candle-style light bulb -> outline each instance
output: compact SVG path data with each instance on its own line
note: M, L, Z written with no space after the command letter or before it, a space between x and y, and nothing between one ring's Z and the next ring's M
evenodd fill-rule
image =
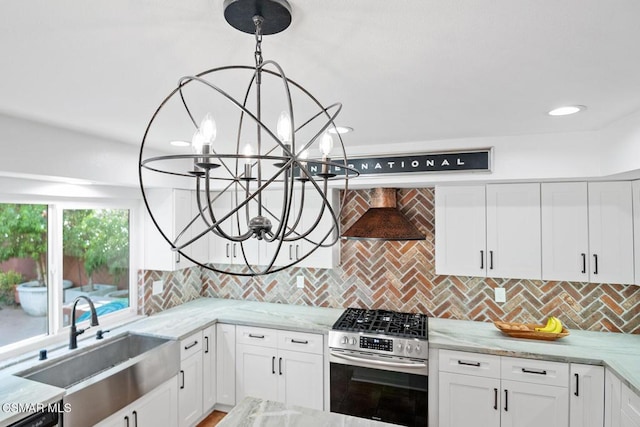
M244 179L251 179L252 177L252 161L253 151L251 145L247 143L244 147L243 152L243 156L245 156L244 175Z
M327 158L331 152L334 144L332 136L327 132L325 132L320 141L319 146L321 152L323 156L323 158Z
M191 145L192 149L195 154L202 154L204 142L204 139L200 130L199 129L194 132L191 142Z
M307 165L308 154L308 150L303 150L303 151L299 153L298 157L300 161L301 164L305 166Z
M217 128L216 123L211 113L207 113L201 122L199 128L204 140L204 144L210 144L216 139L217 133Z
M276 132L281 141L286 144L291 143L292 139L291 119L287 111L282 111L278 119L277 124Z

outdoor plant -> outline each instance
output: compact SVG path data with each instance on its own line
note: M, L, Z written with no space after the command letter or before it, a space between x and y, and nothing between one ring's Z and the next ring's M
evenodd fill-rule
M19 204L0 204L0 262L6 261L12 258L31 258L35 261L37 280L42 286L46 285L47 223L47 207L43 205Z
M21 283L23 278L21 274L12 270L6 272L0 271L0 304L10 305L15 302L14 295L15 293L14 288L17 284Z

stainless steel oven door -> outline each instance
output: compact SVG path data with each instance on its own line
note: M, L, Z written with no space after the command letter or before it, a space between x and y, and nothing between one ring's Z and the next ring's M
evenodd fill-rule
M428 415L428 361L383 356L372 354L330 349L330 411L338 413L412 427L426 427Z

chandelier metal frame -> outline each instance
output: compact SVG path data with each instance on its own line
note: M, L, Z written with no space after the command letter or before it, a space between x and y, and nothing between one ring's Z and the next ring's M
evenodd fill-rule
M321 159L307 159L306 154L313 144L320 141L322 146L330 128L337 129L334 121L343 106L338 102L325 107L305 88L286 76L279 64L272 60L264 60L262 56L262 35L278 33L287 28L291 20L291 8L285 0L225 0L225 18L234 28L247 33L253 32L256 41L255 66L234 65L213 68L195 75L182 77L177 86L160 104L149 121L141 144L139 156L139 179L144 203L151 219L171 248L201 267L219 273L241 276L254 276L277 272L299 263L321 247L330 247L340 239L340 211L345 204L347 192L343 192L339 209L334 209L329 198L329 181L342 180L347 191L348 180L359 175L357 170L348 166L343 140L338 132L334 132L341 153L338 159L331 159L326 151ZM221 153L212 141L197 152L146 157L145 150L149 135L161 112L168 102L178 95L190 122L195 126L194 142L205 130L205 120L198 125L184 89L198 84L213 91L239 111L235 153ZM198 213L173 239L160 227L146 193L144 177L145 173L157 173L194 179ZM227 241L240 243L245 269L225 268L190 256L185 250L199 240L207 238L210 233ZM265 75L281 80L287 103L284 114L290 118L275 131L262 119L263 100L261 90L262 81ZM254 71L242 100L238 101L227 92L207 78L221 71ZM254 265L249 260L245 246L249 239L257 239L276 246L267 262ZM285 265L274 265L285 242L307 241L311 246L308 251ZM292 88L296 90L317 108L317 112L296 126L292 96ZM242 153L241 146L246 137L243 133L244 121L255 123L257 153ZM267 208L263 201L264 191L275 189L284 195L281 209ZM305 194L310 191L317 193L322 198L320 211L311 213L305 210ZM232 193L233 204L225 214L216 216L214 207L221 202L222 194ZM330 216L332 227L320 237L310 237L325 215ZM169 166L187 161L193 164L193 169L178 172ZM296 135L311 128L313 136L305 142L297 144ZM252 112L248 104L251 93L255 93L256 110ZM303 216L314 215L310 226L301 227ZM234 234L224 230L229 220L239 232ZM294 194L296 187L299 207L293 212ZM205 229L192 230L200 220L206 224ZM277 170L269 176L264 176L268 165ZM324 120L318 129L311 127L319 120ZM257 215L250 214L250 208L257 209ZM217 175L220 170L227 174Z

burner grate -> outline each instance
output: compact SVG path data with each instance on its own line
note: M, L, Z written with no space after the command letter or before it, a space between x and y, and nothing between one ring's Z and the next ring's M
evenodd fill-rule
M416 313L403 313L385 310L372 310L356 308L347 308L333 326L334 330L375 333L403 337L427 339L427 315Z

